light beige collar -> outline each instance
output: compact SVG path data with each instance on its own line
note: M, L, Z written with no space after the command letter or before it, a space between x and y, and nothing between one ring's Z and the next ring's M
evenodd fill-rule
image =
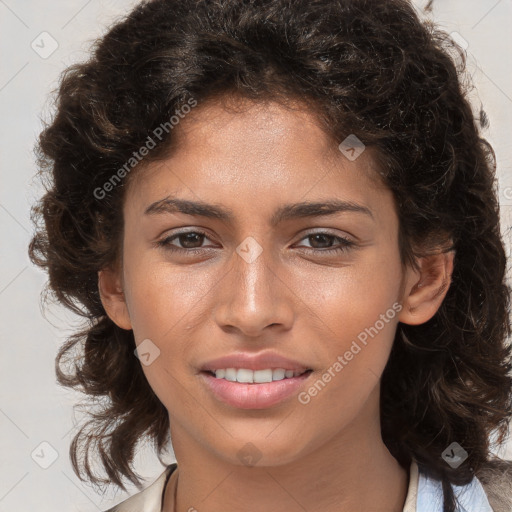
M418 467L415 461L412 461L410 467L408 492L407 493L406 500L404 505L403 512L416 512L416 508L418 489L418 484L419 476Z

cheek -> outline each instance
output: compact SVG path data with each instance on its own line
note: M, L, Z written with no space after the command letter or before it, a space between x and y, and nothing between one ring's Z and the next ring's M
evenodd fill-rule
M159 340L163 344L178 331L188 328L187 323L194 321L196 312L202 310L201 306L207 298L215 282L213 271L180 268L161 261L156 262L146 258L134 259L132 264L125 267L131 270L125 274L126 280L130 283L128 300L131 319L136 340L150 337Z
M157 356L148 364L142 364L142 369L151 387L162 403L167 407L183 402L182 406L187 408L188 394L183 392L180 384L190 350L188 333L204 309L204 303L211 288L210 278L205 272L185 271L162 261L155 261L148 257L141 256L137 257L132 256L130 261L125 262L125 277L129 290L127 300L135 339L138 345L148 338L156 347L149 345ZM193 409L192 401L189 408Z
M307 300L327 326L331 327L334 332L344 339L355 336L361 331L371 326L396 303L399 298L399 292L402 276L400 263L391 253L388 258L383 254L371 254L353 265L338 269L334 273L330 272L311 276L307 290Z
M329 387L336 388L340 387L344 396L358 396L367 392L373 387L385 367L393 342L401 306L398 301L402 272L398 255L391 251L387 254L375 251L354 265L339 270L335 277L326 275L321 279L316 279L309 302L321 321L319 328L323 330L322 339L331 341L322 344L325 349L324 358L327 362L326 369L338 362L337 366L330 371L336 375ZM343 359L340 363L338 355Z

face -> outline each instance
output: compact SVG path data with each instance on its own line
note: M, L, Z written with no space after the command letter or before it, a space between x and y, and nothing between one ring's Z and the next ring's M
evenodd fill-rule
M349 160L320 128L313 114L304 109L288 109L272 102L266 105L246 103L241 111L226 110L220 103L207 103L198 107L179 123L179 142L169 159L139 171L127 190L124 212L123 262L120 277L125 307L110 315L120 326L133 330L136 341L147 355L143 369L150 385L169 412L172 436L187 435L211 455L240 465L240 450L252 442L267 465L282 464L317 450L326 441L354 427L362 417L365 404L378 402L379 380L388 358L398 321L403 315L401 303L416 275L401 267L398 242L398 220L391 191L381 184L368 148L354 161ZM266 383L239 383L216 377L204 369L261 369L235 373L238 379L268 379L269 369L288 368L302 375ZM234 361L213 361L226 356L235 356ZM378 407L371 412L378 419Z

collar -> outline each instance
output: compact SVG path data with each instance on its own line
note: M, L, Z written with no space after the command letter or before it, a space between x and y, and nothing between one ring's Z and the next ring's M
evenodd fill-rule
M454 493L459 505L458 512L493 512L485 491L476 475L469 484L463 485L452 485ZM443 494L441 481L430 478L425 472L419 472L417 492L417 497L416 512L443 512ZM407 512L404 508L404 512Z
M109 509L105 512L161 512L165 487L171 475L177 467L177 463L173 463L166 467L165 471L150 485L143 490L128 498L112 508Z

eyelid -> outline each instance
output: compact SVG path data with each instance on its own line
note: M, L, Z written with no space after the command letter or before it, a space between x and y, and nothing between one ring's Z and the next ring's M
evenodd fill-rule
M342 234L338 232L332 232L328 229L317 228L317 230L313 231L307 231L300 237L299 241L312 236L319 235L324 235L354 243L356 242L355 238L351 235L347 234Z
M345 252L357 245L355 241L350 237L339 234L332 233L326 229L317 228L317 231L309 231L304 233L297 243L303 240L316 235L324 235L339 241L338 243L331 247L324 248L304 247L299 246L300 249L319 254L328 254ZM211 248L207 247L183 248L173 244L171 242L183 235L190 233L198 234L207 239L211 238L205 230L197 228L190 228L192 229L178 231L171 234L166 235L155 242L155 246L171 251L193 254L197 255Z
M171 242L179 238L180 236L192 233L204 236L204 238L210 239L209 234L205 230L198 228L192 228L188 230L182 230L171 233L167 233L154 242L156 246L161 246L166 247L171 246L178 250L189 251L197 251L205 248L203 247L196 248L190 249L184 248L171 244Z

